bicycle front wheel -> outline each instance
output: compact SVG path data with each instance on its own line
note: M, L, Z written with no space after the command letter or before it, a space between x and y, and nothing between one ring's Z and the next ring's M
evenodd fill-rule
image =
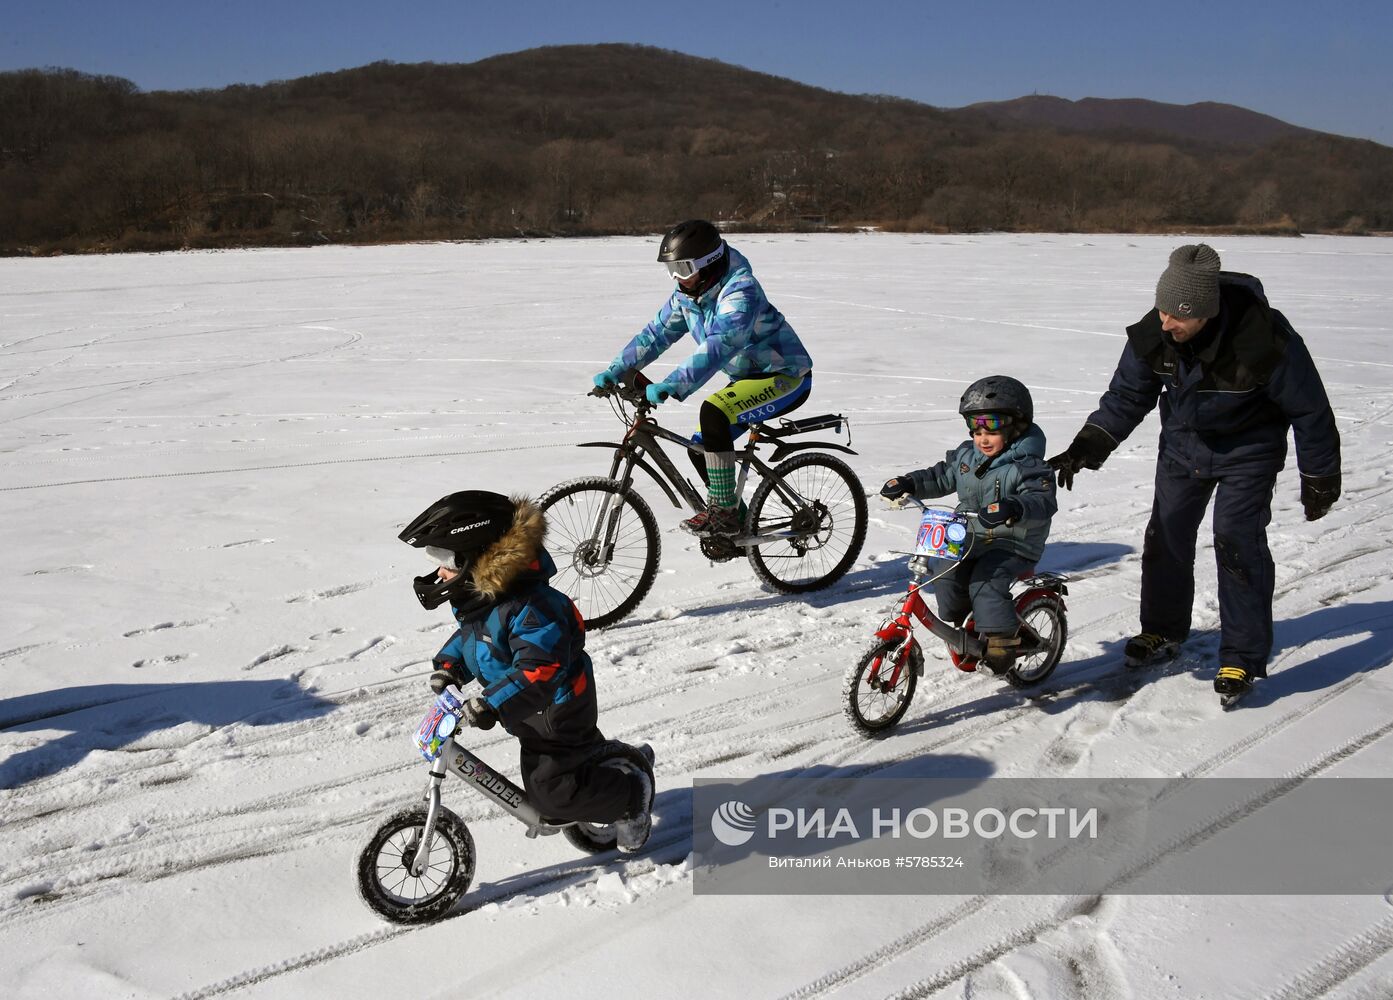
M923 654L917 642L908 637L899 642L879 640L845 674L843 692L843 712L848 721L865 736L877 736L896 725L907 711L924 664Z
M395 923L410 924L434 921L446 915L469 887L475 870L475 847L467 826L455 813L443 807L439 809L425 869L418 875L412 875L411 867L419 846L428 811L426 805L418 804L398 810L384 820L361 851L355 866L360 896L373 911Z
M661 546L656 520L648 504L634 491L609 478L597 477L568 481L550 489L538 501L548 524L547 547L559 569L551 584L573 599L588 629L604 628L626 617L644 599L656 578Z
M759 578L784 593L810 592L830 585L845 574L861 551L867 529L868 511L863 487L853 470L842 461L824 453L810 452L793 457L774 468L773 475L762 482L750 500L748 534L769 538L749 551L748 557Z

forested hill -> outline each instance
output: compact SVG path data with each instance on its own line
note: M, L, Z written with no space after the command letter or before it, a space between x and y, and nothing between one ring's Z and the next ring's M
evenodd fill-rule
M1091 102L1083 120L999 105L947 110L899 99L835 93L714 61L644 46L551 46L464 64L380 64L264 85L186 92L141 92L127 80L59 69L0 73L0 253L250 245L558 234L651 232L693 215L747 228L864 226L936 231L1011 230L1139 231L1211 227L1257 232L1393 230L1393 148L1304 130L1241 109L1205 104L1157 115L1154 102Z

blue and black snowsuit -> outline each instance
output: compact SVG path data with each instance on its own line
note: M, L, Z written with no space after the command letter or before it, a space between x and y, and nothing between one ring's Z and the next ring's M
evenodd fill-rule
M973 542L968 554L958 567L933 583L940 619L960 624L971 610L976 631L983 635L1014 634L1019 626L1010 592L1011 584L1040 560L1057 505L1054 474L1044 459L1046 440L1042 430L1033 424L996 457L988 459L969 438L933 467L910 473L914 497L933 498L956 492L959 498L956 510L975 512L1003 498L1016 497L1025 511L1020 519L992 529L970 520ZM933 573L937 575L950 568L947 560L934 560Z
M476 679L483 688L482 696L497 713L504 728L520 741L522 781L532 803L549 819L609 823L631 814L637 808L640 790L633 775L611 767L591 766L595 753L605 741L597 725L597 705L591 660L585 650L584 624L571 599L548 584L557 569L541 543L545 523L541 512L530 504L519 510L509 534L485 551L470 569L477 597L451 604L459 627L434 658L435 667L455 673L463 684Z
M1189 634L1194 593L1194 560L1198 530L1212 495L1215 499L1213 523L1221 623L1220 663L1243 667L1256 676L1265 676L1272 645L1273 563L1266 538L1276 477L1286 461L1288 429L1294 430L1299 472L1311 478L1340 472L1340 440L1326 391L1304 342L1281 313L1269 306L1260 281L1250 275L1220 272L1220 310L1191 341L1178 345L1165 331L1155 308L1127 330L1128 341L1109 387L1088 422L1121 443L1159 402L1161 425L1153 507L1144 539L1140 614L1142 630L1181 642Z

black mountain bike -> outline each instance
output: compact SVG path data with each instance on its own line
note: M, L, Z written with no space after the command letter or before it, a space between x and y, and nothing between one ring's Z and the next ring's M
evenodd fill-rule
M657 575L661 546L656 517L633 485L635 469L641 469L656 482L675 508L705 509L704 494L680 473L659 442L665 440L701 454L701 446L660 426L650 415L652 409L638 383L622 382L614 388L592 390L591 395L605 398L628 430L621 442L587 442L578 446L613 450L609 476L574 479L554 486L538 501L548 520L547 547L559 566L553 585L573 598L589 629L612 625L633 611L649 591ZM744 448L737 451L737 497L742 513L740 530L733 536L712 535L701 537L701 552L715 563L747 556L759 578L781 592L807 592L827 587L845 574L863 548L868 516L865 490L850 466L824 450L856 454L850 447L830 442L788 440L808 432L833 428L839 433L850 423L838 413L795 420L782 419L777 427L752 422ZM775 446L768 464L755 452L766 442ZM752 471L759 478L746 506L743 500Z

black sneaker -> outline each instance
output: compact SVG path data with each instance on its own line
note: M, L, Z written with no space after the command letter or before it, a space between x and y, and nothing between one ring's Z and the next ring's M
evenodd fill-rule
M1235 696L1246 694L1253 687L1250 673L1246 668L1235 666L1221 666L1214 681L1214 688L1217 694L1228 696Z
M1129 639L1124 648L1124 654L1126 665L1134 668L1148 665L1163 659L1171 659L1178 653L1179 643L1155 633L1143 632Z

